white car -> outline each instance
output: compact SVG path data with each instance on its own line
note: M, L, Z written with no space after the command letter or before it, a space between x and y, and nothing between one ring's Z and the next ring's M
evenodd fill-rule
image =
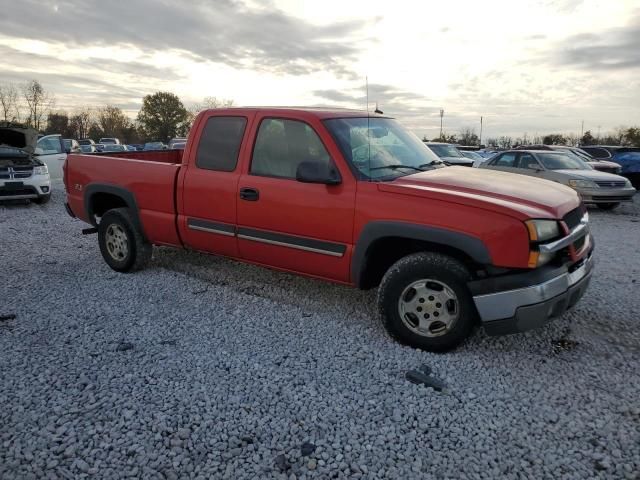
M37 136L36 130L6 125L8 126L0 126L0 200L29 199L40 204L46 203L50 200L51 190L51 183L47 165L34 154Z
M63 165L67 156L64 146L63 140L61 134L56 134L52 135L47 135L42 137L37 140L37 144L34 153L39 159L47 165L51 179L56 180L63 178Z

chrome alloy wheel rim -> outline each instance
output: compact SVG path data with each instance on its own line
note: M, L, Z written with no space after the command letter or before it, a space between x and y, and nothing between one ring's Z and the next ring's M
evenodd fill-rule
M108 251L113 260L122 261L127 257L129 248L128 244L128 240L125 232L121 226L117 224L110 224L106 230L105 241Z
M439 281L430 279L422 279L412 283L404 289L398 301L398 310L401 318L406 327L416 334L427 337L437 337L448 333L456 323L460 315L458 298L453 290L445 284Z

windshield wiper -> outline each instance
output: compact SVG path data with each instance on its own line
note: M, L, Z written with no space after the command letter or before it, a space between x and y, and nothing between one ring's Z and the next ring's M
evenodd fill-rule
M419 165L420 168L424 168L432 166L441 164L450 165L450 163L445 161L439 160L431 160L433 161L423 164Z
M408 165L398 164L395 164L391 165L387 165L376 167L370 168L371 171L375 170L386 169L390 169L394 170L404 168L406 168L421 172L424 171L423 168Z

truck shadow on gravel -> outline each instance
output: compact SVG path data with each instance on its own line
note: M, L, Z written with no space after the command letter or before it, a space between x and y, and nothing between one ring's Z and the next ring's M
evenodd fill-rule
M321 313L349 325L367 324L390 342L394 341L387 334L380 321L376 303L377 289L365 291L325 281L308 278L202 253L162 247L154 249L152 266L164 269L196 278L206 284L195 289L190 293L197 295L216 289L229 289L251 296L266 299L278 304L282 309L293 308L302 310L304 318ZM548 355L552 353L552 344L567 332L569 322L562 317L543 327L523 334L494 337L486 335L482 328L477 328L475 333L455 351L485 351L489 350L506 352L519 351Z

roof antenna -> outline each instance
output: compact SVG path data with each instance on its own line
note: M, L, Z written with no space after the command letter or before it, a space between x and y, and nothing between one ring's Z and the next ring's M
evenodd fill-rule
M367 114L369 111L369 99L368 80L368 76L365 76L365 80L366 98L366 108Z
M383 110L382 112L378 107L378 103L376 101L376 110L375 108L374 113L379 114L383 114Z

